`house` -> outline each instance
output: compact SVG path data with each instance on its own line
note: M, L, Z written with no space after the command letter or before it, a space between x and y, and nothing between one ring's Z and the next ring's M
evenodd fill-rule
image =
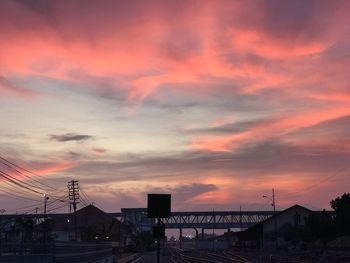
M75 240L84 242L93 241L109 241L118 243L118 245L122 245L127 231L122 223L98 208L92 205L89 205L71 214L62 214L51 219L54 221L51 234L56 241L68 241Z
M294 205L261 222L246 230L238 233L239 243L244 246L266 247L270 247L277 246L281 247L289 245L292 242L297 242L299 238L297 234L301 232L305 227L305 219L313 212L306 208L299 205Z

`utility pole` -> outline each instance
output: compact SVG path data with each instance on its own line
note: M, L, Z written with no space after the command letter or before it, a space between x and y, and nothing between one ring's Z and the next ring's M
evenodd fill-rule
M275 245L276 249L278 248L277 231L277 227L276 210L275 198L274 187L272 190L272 198L271 198L267 196L263 195L263 198L266 198L270 200L271 201L272 201L273 212L274 224L274 229Z
M43 238L45 244L46 243L47 235L47 229L46 214L47 205L47 201L49 198L45 193L43 194L44 200L44 217L43 215L44 221L44 234Z
M79 198L79 182L75 180L71 180L73 181L69 181L67 187L68 187L70 204L70 213L71 211L71 207L73 207L74 215L74 223L75 241L77 241L77 222L76 211Z
M275 200L274 187L272 190L273 209L274 220L274 224L275 240L275 245L277 249L278 247L278 242L277 238L278 240L277 233L277 224L276 213Z

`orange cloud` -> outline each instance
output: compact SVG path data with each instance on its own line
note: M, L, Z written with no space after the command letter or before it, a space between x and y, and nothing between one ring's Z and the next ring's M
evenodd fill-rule
M68 170L76 165L75 163L67 161L63 161L61 162L55 163L49 166L43 168L37 169L34 170L34 173L41 175L55 174L60 172Z

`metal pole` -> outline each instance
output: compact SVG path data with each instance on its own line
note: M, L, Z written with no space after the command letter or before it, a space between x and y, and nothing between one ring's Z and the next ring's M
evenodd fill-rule
M74 209L74 227L75 239L76 243L78 241L77 238L78 240L77 236L78 238L77 229L77 220L76 207L75 209L76 205L75 204Z
M213 221L212 225L213 223L212 232L212 249L215 250L215 237L214 232L215 222L215 218L214 207L213 209Z
M161 226L160 222L160 218L158 218L158 220L157 224L159 233L158 232L157 243L157 263L161 262L160 261L160 234L159 236L160 232L160 226Z
M47 202L48 196L47 198L46 194L43 194L44 198L44 223L43 221L44 225L44 235L43 239L45 244L46 242L46 230L47 232L46 226L47 228L46 223L46 214Z
M274 187L272 190L273 209L274 223L275 240L275 244L276 248L278 247L277 234L277 224L276 213L275 204L275 200Z

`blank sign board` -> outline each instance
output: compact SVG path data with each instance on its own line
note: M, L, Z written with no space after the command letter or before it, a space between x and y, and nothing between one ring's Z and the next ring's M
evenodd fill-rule
M171 195L169 194L148 194L148 204L147 209L149 218L170 218L171 214Z

